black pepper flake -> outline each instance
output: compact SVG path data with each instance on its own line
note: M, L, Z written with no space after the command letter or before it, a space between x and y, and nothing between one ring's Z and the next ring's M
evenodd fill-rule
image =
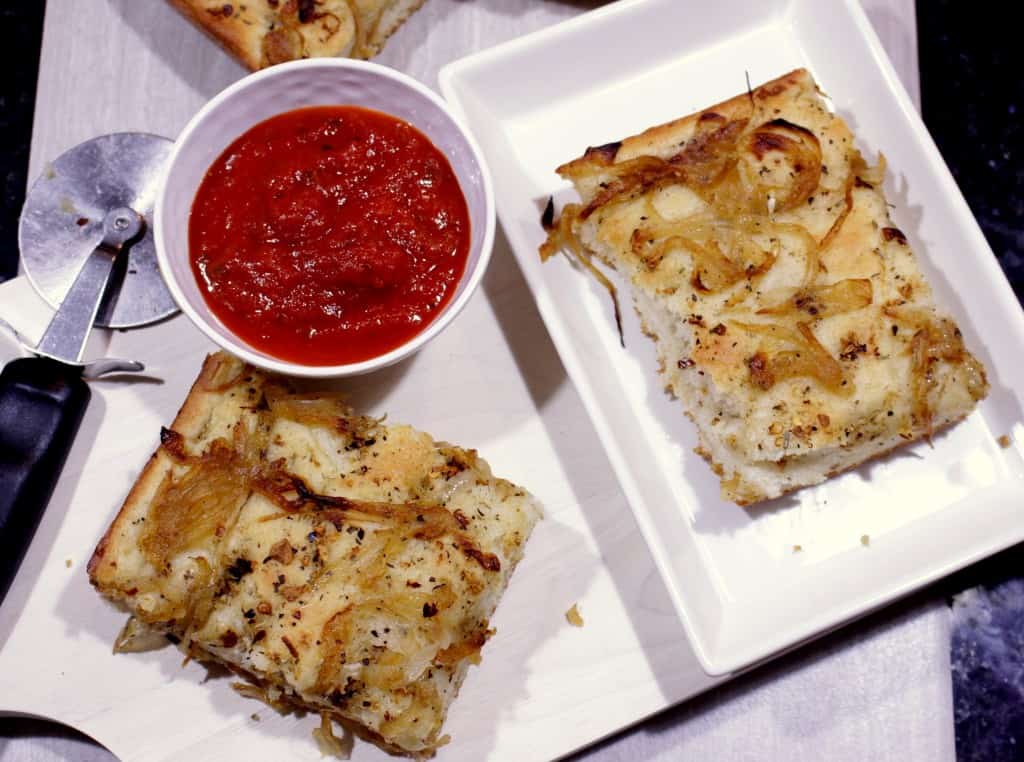
M688 358L682 358L677 363L677 367L682 370L684 370L693 367L695 363L692 359Z
M247 619L251 621L256 618L256 613L254 609L250 609L245 611L243 615Z
M253 566L251 561L245 558L239 557L227 568L226 573L236 582L246 575L253 571Z
M424 618L428 618L432 617L437 614L437 606L433 603L428 602L424 604L422 610L422 614Z

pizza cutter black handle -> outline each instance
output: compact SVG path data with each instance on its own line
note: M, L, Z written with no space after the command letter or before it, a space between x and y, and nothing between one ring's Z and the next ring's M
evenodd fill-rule
M90 391L79 369L45 358L36 357L17 359L7 364L0 373L0 603L6 595L48 503L90 399Z

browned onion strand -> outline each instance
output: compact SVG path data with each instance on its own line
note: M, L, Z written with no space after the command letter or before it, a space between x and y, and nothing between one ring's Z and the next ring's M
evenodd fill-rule
M872 287L870 279L845 279L832 284L812 286L799 291L791 298L781 303L758 310L757 314L767 315L821 318L850 312L866 307L872 303Z
M376 527L374 531L426 540L450 537L457 548L487 571L500 571L502 561L494 554L483 551L466 535L458 518L441 504L372 502L316 493L299 477L286 471L284 460L266 461L266 443L277 416L331 427L334 431L358 430L349 433L354 442L364 440L375 419L363 418L352 422L346 416L348 410L335 395L294 395L268 386L267 395L259 399L255 426L235 425L231 441L218 437L200 454L188 453L182 435L166 428L161 434L161 447L174 464L157 491L138 546L156 569L170 569L170 559L189 551L203 549L210 538L223 536L232 528L242 507L255 491L283 509L281 515L308 514L337 526L359 522ZM194 556L188 610L159 609L163 620L175 619L185 626L186 638L208 618L220 582L212 570L224 568L215 547Z
M883 314L914 331L909 350L912 362L911 381L914 400L913 414L917 424L924 427L929 440L933 433L933 412L931 408L930 396L937 383L937 377L933 370L934 363L942 361L961 365L965 370L968 393L977 401L987 394L988 384L983 366L966 350L961 333L952 320L937 317L932 311L922 308L890 303L883 306Z
M796 330L783 325L730 321L732 325L750 334L763 337L771 349L762 363L764 367L750 368L755 384L765 389L784 379L801 376L815 378L824 386L833 392L845 396L852 394L852 388L847 384L841 367L838 362L820 343L807 323L800 322L796 324Z
M548 234L547 238L540 248L541 260L545 261L559 252L564 252L566 256L582 265L601 285L609 294L612 301L614 318L621 346L625 346L620 306L616 286L594 265L590 255L581 244L573 229L581 207L576 204L569 204L564 208L556 226Z
M754 385L765 390L781 380L800 376L814 378L835 394L852 393L837 359L818 341L808 322L861 309L873 303L872 285L868 279L845 279L827 285L816 282L824 269L821 253L834 241L851 212L855 184L880 181L884 170L884 158L877 169L868 169L857 151L850 152L842 207L820 241L802 224L780 221L774 216L805 205L820 186L823 171L822 148L818 137L805 127L777 118L762 120L760 104L752 98L751 117L731 120L709 111L700 116L694 136L672 157L641 156L615 162L621 144L613 144L588 152L588 161L572 166L573 179L599 183L600 188L587 205L568 204L539 252L545 260L561 249L583 264L614 297L617 326L619 311L614 287L592 263L576 232L580 224L600 208L603 212L647 194L644 222L631 235L630 248L644 268L653 273L673 252L686 252L692 260L691 284L700 292L714 293L735 289L722 306L729 311L746 302L754 291L753 284L766 275L779 260L782 245L803 259L803 274L786 297L756 313L778 318L793 326L740 323L749 332L764 336L768 357L757 351L749 363ZM668 220L655 209L648 192L673 184L690 188L710 207L709 211L680 220ZM768 238L770 251L757 242Z

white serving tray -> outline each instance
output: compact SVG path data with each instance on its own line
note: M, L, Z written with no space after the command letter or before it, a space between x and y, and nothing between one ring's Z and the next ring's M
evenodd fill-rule
M1019 510L1024 491L1024 370L1018 360L1024 341L1024 315L954 182L856 0L721 0L700 6L671 0L627 0L451 64L441 71L440 84L481 143L494 175L499 218L559 352L598 431L703 668L714 676L732 672L807 640L1024 538ZM743 92L746 72L757 85L801 65L810 69L871 158L882 150L890 163L886 186L896 224L905 231L943 307L953 313L988 371L993 390L977 412L956 428L810 490L748 510L720 500L717 479L693 450L696 432L661 388L652 343L642 336L632 310L624 314L626 351L620 348L605 290L560 257L542 267L536 251L544 236L538 218L549 195L560 205L574 196L552 169L582 152ZM1014 439L1005 449L996 440L1004 434Z

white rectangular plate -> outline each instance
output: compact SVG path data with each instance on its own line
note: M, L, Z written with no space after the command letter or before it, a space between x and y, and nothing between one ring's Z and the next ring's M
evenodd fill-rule
M1024 316L973 217L855 0L718 1L695 13L693 4L670 0L627 0L454 63L441 70L441 87L475 133L493 170L500 220L560 354L597 428L701 664L711 675L735 671L848 621L971 562L1024 539L1019 507L1024 488L1023 370L1016 360L1024 343ZM948 432L791 497L746 509L721 501L717 478L693 452L697 432L661 387L652 343L641 334L635 314L624 314L626 351L620 348L606 292L562 257L542 266L536 251L544 236L538 218L549 195L560 205L574 196L553 170L591 145L604 144L743 92L746 72L755 85L802 65L811 70L870 158L883 151L891 167L885 184L895 222L907 235L942 307L953 314L988 371L993 391L975 414ZM997 440L1006 434L1013 441L1005 448Z

